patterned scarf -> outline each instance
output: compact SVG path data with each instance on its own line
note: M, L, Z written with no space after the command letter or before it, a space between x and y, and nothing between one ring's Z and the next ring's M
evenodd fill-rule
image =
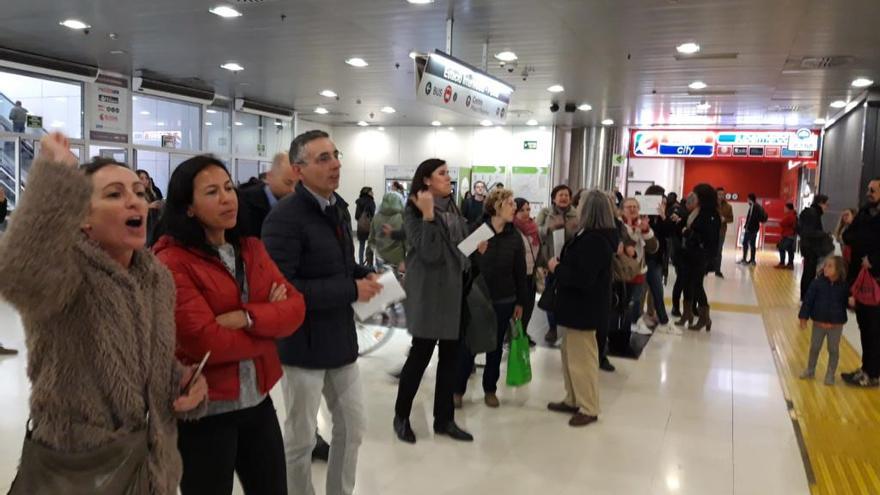
M530 241L532 245L536 248L540 246L540 237L537 224L533 219L529 218L525 220L515 217L513 223Z

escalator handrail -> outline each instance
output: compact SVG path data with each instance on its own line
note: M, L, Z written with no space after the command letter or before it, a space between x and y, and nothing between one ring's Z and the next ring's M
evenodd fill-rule
M14 102L6 95L2 92L0 92L0 101L4 100L8 102L9 102L10 105L14 106ZM45 128L41 127L40 130L42 130L44 135L45 134L49 134L49 133Z

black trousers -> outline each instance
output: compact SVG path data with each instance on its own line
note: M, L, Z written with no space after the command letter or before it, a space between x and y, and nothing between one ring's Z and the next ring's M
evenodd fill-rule
M800 286L800 297L802 302L806 295L808 289L813 280L816 279L818 259L815 255L803 255L803 271Z
M179 421L178 426L178 446L183 462L183 474L180 488L183 495L218 494L231 494L233 490L233 473L237 473L244 492L250 494L287 495L286 464L282 435L273 403L269 396L259 405L242 410L211 416L193 422Z
M691 302L695 310L702 307L708 307L708 301L704 285L704 281L709 265L709 261L701 257L695 257L687 261L687 269L685 271L686 277L683 288L684 292L684 299Z
M523 308L522 323L524 332L528 333L528 326L533 314L536 303L537 285L534 276L527 276L527 298L526 303Z
M870 307L858 304L856 308L856 315L860 333L860 337L862 349L862 369L870 378L880 378L880 307Z
M453 396L457 371L459 340L448 340L426 339L413 337L411 349L401 372L395 409L396 416L402 418L409 418L413 402L426 369L433 355L435 345L439 348L439 359L436 378L433 413L435 424L444 424L454 419Z

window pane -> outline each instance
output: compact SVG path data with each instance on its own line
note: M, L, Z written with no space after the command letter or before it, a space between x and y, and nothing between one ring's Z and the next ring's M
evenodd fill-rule
M132 96L133 102L133 140L134 144L162 147L162 136L168 136L173 138L174 148L200 150L200 105L167 100L140 95Z
M64 82L0 71L0 130L11 132L24 132L34 135L41 135L49 131L59 131L74 139L82 139L82 84L77 82ZM26 127L25 114L39 116L43 118L43 127L38 129ZM20 100L22 109L13 113L13 107Z
M167 196L167 187L170 176L169 173L169 153L140 150L135 150L136 153L137 169L147 171L155 184L163 194L163 196Z
M239 112L235 114L234 133L235 153L240 155L249 156L262 156L260 147L261 143L260 134L262 130L261 120L260 116Z
M9 208L14 208L17 202L17 190L15 179L15 139L0 139L0 186L5 190Z
M214 153L226 155L230 154L230 132L231 128L230 115L229 111L221 108L211 107L206 110L205 119L205 130L207 137L207 151Z
M238 185L242 185L253 179L255 181L256 181L260 172L259 162L255 160L238 159L236 162L237 163L237 167L235 180Z

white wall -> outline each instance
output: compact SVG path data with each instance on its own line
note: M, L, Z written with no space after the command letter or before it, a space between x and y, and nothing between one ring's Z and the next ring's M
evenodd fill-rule
M628 167L632 174L627 181L652 181L656 184L662 186L667 192L677 192L680 196L683 185L684 163L684 159L646 158L629 158L628 163Z

